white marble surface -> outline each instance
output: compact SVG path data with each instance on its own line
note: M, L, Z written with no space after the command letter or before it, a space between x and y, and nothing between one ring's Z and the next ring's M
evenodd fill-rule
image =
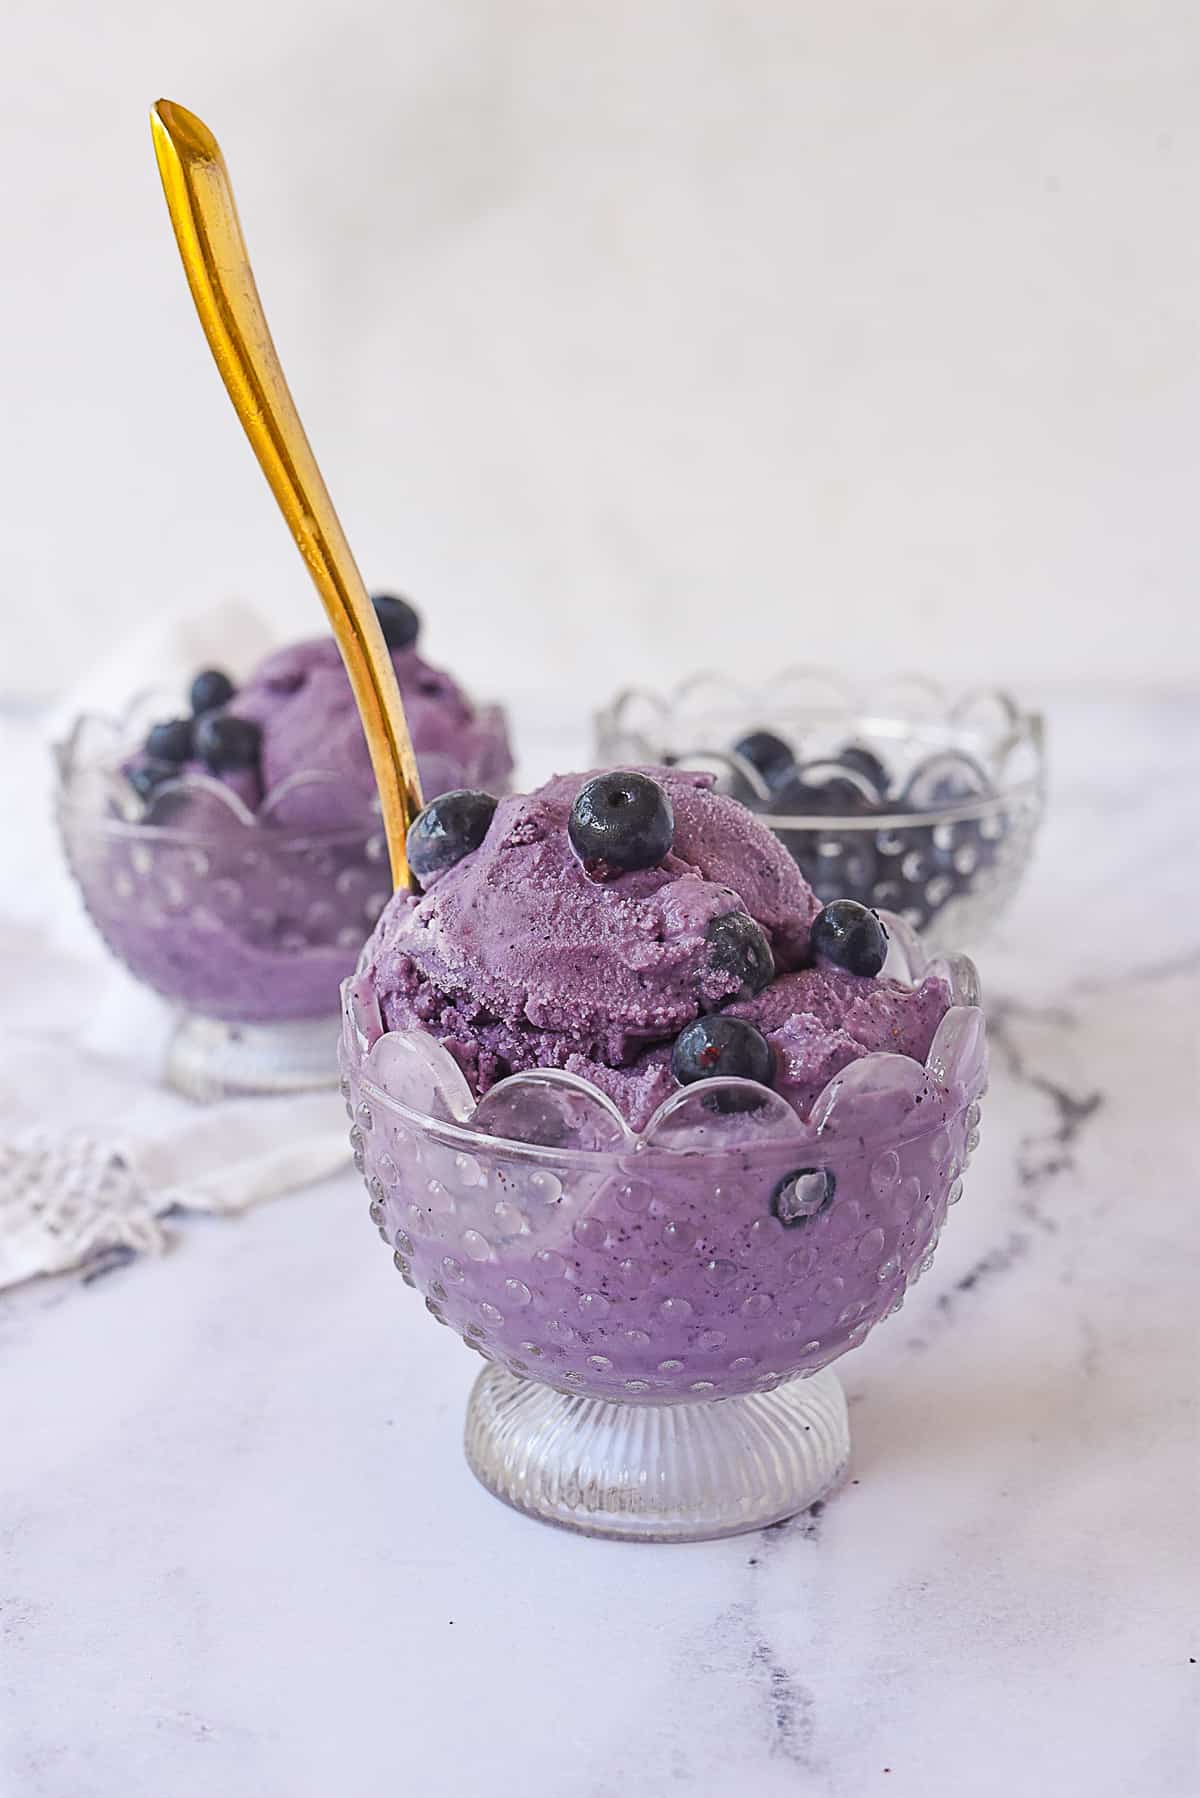
M190 1222L175 1253L92 1280L50 1282L1 1299L0 1789L6 1798L374 1798L406 1790L431 1798L651 1798L682 1791L710 1798L1010 1797L1195 1798L1197 1763L1196 1402L1196 851L1178 808L1200 779L1196 719L1176 704L1060 706L1053 720L1054 804L1037 867L1000 940L981 953L996 1049L982 1145L933 1270L898 1316L843 1363L855 1442L851 1482L817 1514L735 1542L687 1548L625 1547L572 1538L511 1515L471 1482L458 1447L465 1396L477 1364L397 1280L350 1174L229 1223Z

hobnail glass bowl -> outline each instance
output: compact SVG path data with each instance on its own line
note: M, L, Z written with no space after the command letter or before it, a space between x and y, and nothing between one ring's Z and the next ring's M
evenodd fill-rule
M846 897L900 914L936 948L976 943L1007 908L1030 862L1044 807L1043 723L1040 715L1021 710L1012 697L996 688L954 695L924 677L903 677L865 689L828 670L789 668L761 689L751 690L719 675L697 674L666 696L629 688L595 719L596 760L603 763L668 764L710 769L720 786L753 807L782 840L823 902ZM735 753L732 745L758 728L770 730L790 745L800 779L811 792L835 778L841 799L800 811L783 803L755 768ZM883 791L871 776L869 759L847 767L838 757L850 744L879 760L890 779Z
M904 1055L870 1054L832 1079L804 1123L779 1096L740 1080L706 1082L669 1098L641 1134L632 1134L611 1102L586 1081L553 1069L511 1076L476 1103L450 1054L424 1032L385 1033L374 993L360 975L343 986L342 1070L354 1155L370 1192L370 1212L405 1282L423 1293L428 1310L487 1360L470 1396L465 1445L471 1468L494 1494L533 1516L595 1534L650 1540L696 1540L756 1528L807 1507L840 1480L850 1451L845 1401L830 1364L902 1303L906 1289L927 1267L976 1140L987 1058L975 969L961 956L930 963L904 923L894 919L889 973L914 982L933 971L947 979L953 1000L923 1066Z
M56 817L65 854L89 915L109 949L136 977L179 1008L164 1068L167 1081L193 1098L208 1099L235 1092L275 1092L331 1085L337 1080L337 995L391 892L386 845L377 805L331 829L298 828L288 823L289 803L306 787L335 778L317 771L289 776L252 813L223 781L190 772L157 788L145 806L121 773L122 762L143 739L150 723L175 709L162 695L143 695L117 720L85 714L57 749ZM426 757L421 771L431 793L471 781L477 771Z

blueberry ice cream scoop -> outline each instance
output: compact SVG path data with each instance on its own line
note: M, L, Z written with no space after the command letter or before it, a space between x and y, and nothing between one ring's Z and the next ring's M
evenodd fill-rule
M143 798L174 774L205 774L226 784L252 812L270 795L273 819L287 827L323 829L371 812L376 785L353 693L336 642L330 637L297 642L271 654L238 686L223 669L204 669L195 676L189 692L192 716L165 720L151 727L142 750L129 759L126 772ZM381 594L375 601L403 701L426 797L474 781L497 791L506 785L513 765L503 719L495 709L478 709L450 675L427 662L417 649L418 616L406 600Z
M390 893L375 782L350 683L332 637L295 643L268 656L241 684L222 666L197 669L178 710L140 728L140 744L129 754L128 733L115 725L105 736L99 757L67 755L60 810L67 851L92 916L112 951L143 981L199 1018L263 1024L328 1017L336 1009L337 990ZM380 595L376 609L404 700L427 797L482 780L495 790L506 785L511 763L503 716L496 708L476 708L453 679L427 662L416 648L417 616L406 600Z
M610 1097L635 1129L684 1081L730 1072L768 1081L802 1116L830 1077L858 1056L883 1048L923 1060L950 999L936 978L915 989L877 975L879 963L860 953L848 968L819 953L811 929L822 908L787 850L744 806L713 790L709 775L647 768L556 777L535 792L500 800L481 834L459 841L451 858L432 872L426 893L394 896L367 947L363 966L388 1030L428 1030L446 1044L478 1096L512 1072L555 1066L582 1075ZM599 805L603 853L580 824L594 822ZM610 816L604 795L631 794ZM627 820L629 843L623 845L614 816Z

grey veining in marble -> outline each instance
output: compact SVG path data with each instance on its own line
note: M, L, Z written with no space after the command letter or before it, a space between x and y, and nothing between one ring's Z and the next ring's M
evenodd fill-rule
M4 1446L0 1612L0 1789L6 1798L374 1798L410 1790L429 1798L662 1798L680 1791L702 1798L1012 1798L1195 1798L1197 1763L1196 1025L1200 995L1194 830L1181 828L1179 797L1200 781L1200 739L1181 707L1077 704L1055 711L1054 804L1039 862L1000 939L980 953L995 1046L982 1145L933 1267L900 1314L840 1365L851 1403L854 1455L849 1483L822 1507L759 1535L685 1549L592 1543L533 1525L489 1500L466 1474L458 1441L473 1362L397 1281L351 1177L297 1194L233 1224L196 1220L177 1254L23 1292L0 1305L0 1441Z

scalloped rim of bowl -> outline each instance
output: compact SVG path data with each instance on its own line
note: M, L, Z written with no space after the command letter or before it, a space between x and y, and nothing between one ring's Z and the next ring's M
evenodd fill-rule
M1021 707L1013 695L998 686L953 689L922 675L900 675L860 684L837 671L813 665L789 665L761 689L706 670L689 675L664 694L636 686L623 689L593 716L597 738L624 733L639 738L651 765L662 759L641 729L626 722L622 714L636 702L656 717L663 735L685 728L689 703L708 686L718 699L709 716L725 721L730 732L745 728L751 716L778 723L832 724L844 720L878 739L901 734L896 726L936 723L949 732L964 731L971 709L990 705L1003 721L992 752L995 765L988 775L996 790L989 795L933 810L850 815L761 813L771 828L865 832L969 821L1003 812L1015 799L1044 797L1044 715ZM733 751L693 745L668 751L684 769L688 758L718 761L737 771L761 801L771 796L758 771ZM819 708L803 707L787 696L789 686L825 692L827 702ZM1021 749L1033 758L1033 771L1014 779L1005 779L1004 768ZM922 698L924 705L884 710L880 702L905 696Z

